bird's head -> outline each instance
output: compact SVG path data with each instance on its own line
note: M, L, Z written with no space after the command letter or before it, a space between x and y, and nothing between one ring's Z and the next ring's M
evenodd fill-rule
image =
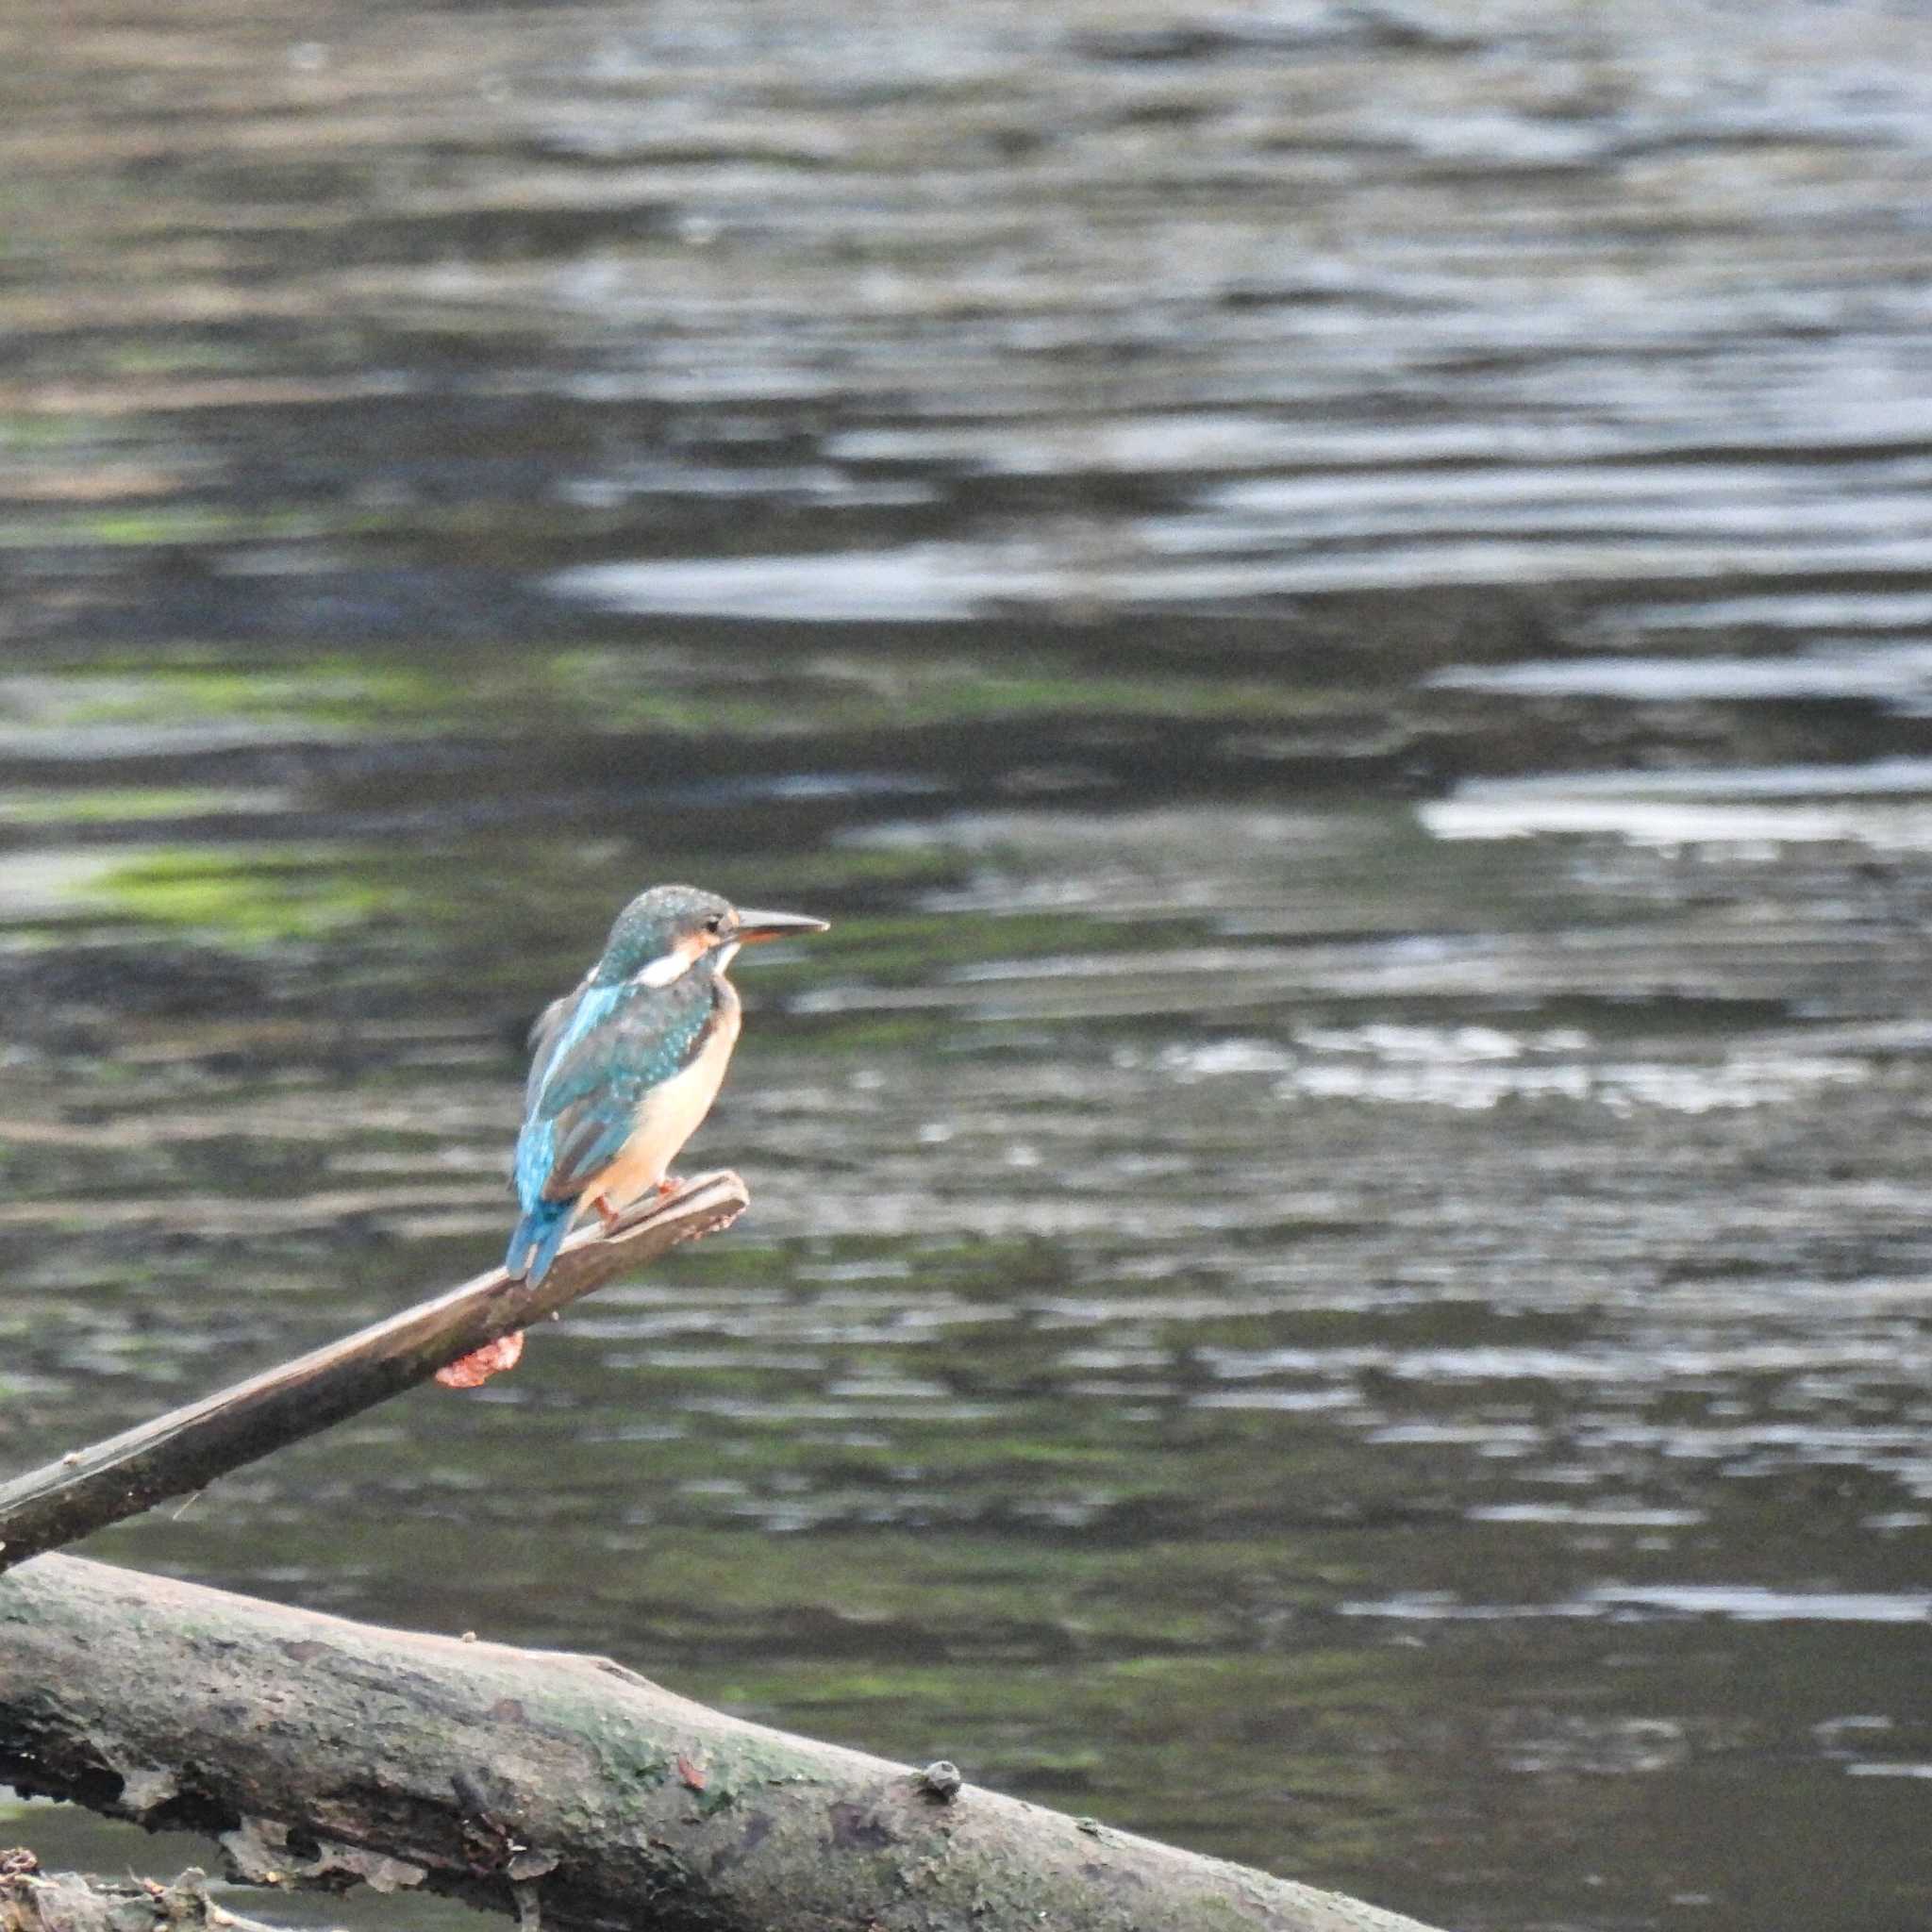
M635 978L653 986L669 986L705 959L716 973L725 970L741 945L828 929L825 922L804 915L737 908L720 896L686 885L654 886L631 901L617 917L594 975L601 983L613 984Z

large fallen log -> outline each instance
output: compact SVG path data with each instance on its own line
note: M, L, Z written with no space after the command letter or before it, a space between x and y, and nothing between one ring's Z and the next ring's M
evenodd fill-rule
M430 1889L561 1932L1425 1932L1414 1922L1360 1903L959 1784L949 1765L921 1772L712 1712L606 1660L381 1629L65 1557L44 1556L0 1577L0 1781L160 1826L219 1836L244 1875Z

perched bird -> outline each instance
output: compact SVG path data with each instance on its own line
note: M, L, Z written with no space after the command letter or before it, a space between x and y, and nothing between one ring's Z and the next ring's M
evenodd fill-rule
M590 1206L609 1224L625 1206L663 1184L670 1163L713 1105L740 1031L741 1004L725 973L741 945L827 929L824 921L794 914L736 908L722 898L686 885L655 886L631 901L616 919L602 956L575 991L549 1006L532 1029L533 1058L513 1168L522 1212L504 1262L509 1275L541 1280L578 1211Z

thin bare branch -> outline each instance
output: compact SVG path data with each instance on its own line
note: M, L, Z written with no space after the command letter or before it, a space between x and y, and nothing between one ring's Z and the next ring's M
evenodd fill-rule
M0 1485L0 1572L36 1555L66 1545L168 1497L192 1491L236 1468L320 1431L435 1375L448 1364L555 1313L613 1277L656 1259L682 1241L729 1226L749 1202L740 1176L724 1171L693 1179L670 1196L632 1208L608 1234L587 1230L568 1242L541 1284L535 1288L495 1270L333 1343Z

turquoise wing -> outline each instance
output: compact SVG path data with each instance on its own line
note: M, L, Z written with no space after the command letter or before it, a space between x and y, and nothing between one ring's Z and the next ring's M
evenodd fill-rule
M525 1095L525 1114L534 1108L558 1043L569 1031L582 1003L595 991L592 975L588 974L575 989L549 1004L530 1025L526 1042L531 1058Z
M541 1200L573 1200L615 1158L637 1125L641 1107L650 1091L691 1063L717 1018L715 992L708 980L692 974L662 990L627 984L617 989L585 988L574 999L574 1009L552 1024L541 1077L533 1067L534 1096L517 1146L517 1188L526 1211Z

